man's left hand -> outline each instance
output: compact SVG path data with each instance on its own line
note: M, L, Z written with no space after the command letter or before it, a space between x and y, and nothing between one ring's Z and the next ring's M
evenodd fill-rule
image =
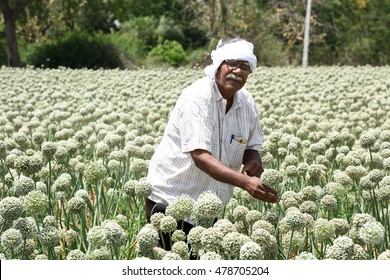
M250 160L244 165L242 169L242 173L247 174L245 175L259 177L263 172L264 171L262 166L260 162L256 160Z

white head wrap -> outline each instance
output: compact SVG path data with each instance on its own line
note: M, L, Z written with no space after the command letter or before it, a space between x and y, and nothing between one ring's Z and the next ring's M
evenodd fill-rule
M242 39L241 40L226 44L222 44L222 40L219 41L216 49L211 52L211 58L214 64L209 65L204 69L205 73L210 79L214 79L217 70L223 61L227 59L232 59L248 61L248 62L253 73L255 69L257 64L257 59L253 52L254 47L252 43Z

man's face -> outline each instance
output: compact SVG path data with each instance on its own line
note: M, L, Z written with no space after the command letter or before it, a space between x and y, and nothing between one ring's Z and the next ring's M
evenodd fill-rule
M223 97L227 99L231 98L234 94L236 92L242 88L245 84L248 76L250 72L250 68L248 62L240 60L225 60L220 66L216 74L215 79L219 90Z

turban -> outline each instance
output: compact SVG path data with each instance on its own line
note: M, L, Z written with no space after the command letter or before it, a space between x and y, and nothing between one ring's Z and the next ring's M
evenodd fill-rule
M253 52L254 47L252 43L248 42L245 40L241 40L226 44L222 44L222 40L220 40L215 50L211 51L211 58L213 63L205 68L205 73L210 79L214 79L217 70L224 60L230 59L243 60L248 62L253 73L255 69L257 64L257 59Z

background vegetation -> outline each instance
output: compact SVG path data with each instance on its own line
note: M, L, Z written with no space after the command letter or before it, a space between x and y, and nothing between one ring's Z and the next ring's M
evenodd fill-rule
M240 36L254 42L260 65L273 66L299 65L301 61L306 0L279 1L269 0L195 0L191 1L177 0L142 1L134 0L52 0L48 1L38 0L0 0L0 44L5 46L7 26L14 19L18 50L20 55L20 65L31 65L49 67L67 66L73 68L133 68L160 64L199 66L207 65L209 52L220 38ZM390 0L312 0L312 9L309 60L309 65L388 65L390 58ZM7 56L4 47L0 53L0 65L8 65Z

